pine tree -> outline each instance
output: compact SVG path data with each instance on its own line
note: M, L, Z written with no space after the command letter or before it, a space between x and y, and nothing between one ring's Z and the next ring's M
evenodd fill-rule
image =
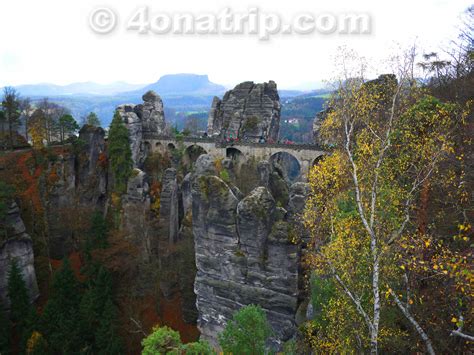
M91 229L90 227L88 242L92 244L90 246L89 244L90 250L106 248L108 246L107 239L108 227L106 221L103 216L100 212L96 211L92 217Z
M62 266L54 275L50 297L45 307L42 319L44 334L53 352L66 353L76 352L81 346L83 342L81 338L80 329L80 323L78 320L78 309L80 301L80 286L75 276L68 259L65 258Z
M74 134L78 131L80 127L79 126L71 114L65 114L59 118L59 126L61 143L62 142Z
M111 299L110 297L105 304L102 314L99 326L96 332L96 346L98 350L98 354L105 355L123 354L123 348L122 341L118 333L118 328L117 309Z
M5 355L10 353L10 342L11 328L11 324L7 315L2 305L0 303L0 354Z
M5 87L3 90L4 93L2 103L3 111L8 125L9 135L9 142L10 148L13 148L15 141L14 134L15 136L17 126L19 122L20 114L19 107L20 109L19 93L12 87Z
M115 181L115 188L118 193L122 193L126 192L127 182L132 172L133 164L129 138L129 133L118 111L116 111L110 127L108 139L108 147L111 166Z
M106 302L112 297L112 291L110 275L108 271L103 267L101 266L96 274L96 277L89 282L89 286L82 298L80 306L81 331L84 337L88 340L89 344L94 344L94 334L101 320Z
M86 118L85 120L85 124L92 126L99 127L101 126L101 123L99 118L94 112L90 112Z
M97 262L93 260L92 252L97 249L104 249L108 246L107 235L108 231L108 227L106 221L100 212L96 211L92 216L91 227L89 228L87 237L85 241L84 250L84 264L81 269L81 273L91 279L99 272L100 266Z
M11 186L0 180L0 235L7 235L7 226L5 218L10 207L14 190Z
M16 259L12 259L10 269L8 276L8 294L11 304L10 308L11 310L10 316L12 321L16 324L21 326L27 318L30 312L30 304L28 292L27 288L20 269L18 263Z
M15 331L20 340L20 348L24 349L29 338L37 323L37 317L35 309L31 306L28 291L19 266L17 260L13 258L8 276L8 294L10 301L10 318L15 327Z

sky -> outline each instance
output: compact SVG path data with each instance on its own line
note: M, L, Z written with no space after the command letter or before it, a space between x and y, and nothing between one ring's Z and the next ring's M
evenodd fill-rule
M468 0L400 0L396 1L368 0L334 0L328 1L306 0L254 0L250 2L243 0L156 0L152 1L118 0L2 0L0 4L0 86L41 83L45 82L63 85L74 82L92 81L102 83L122 81L138 84L156 82L161 75L177 73L208 74L211 81L230 87L247 80L258 82L273 80L283 89L307 89L329 79L333 72L338 47L347 46L377 63L383 63L399 46L407 47L416 42L421 51L439 51L457 36L461 13L473 2ZM279 14L287 21L302 13L321 14L325 13L338 14L354 12L370 14L372 33L361 35L322 34L300 35L275 35L265 42L252 35L166 35L140 34L125 28L129 19L140 6L147 6L151 14L165 13L169 14L186 13L197 15L219 12L228 7L237 13L255 7L261 12ZM90 27L90 16L95 9L104 7L112 9L118 16L117 27L109 34L95 34Z

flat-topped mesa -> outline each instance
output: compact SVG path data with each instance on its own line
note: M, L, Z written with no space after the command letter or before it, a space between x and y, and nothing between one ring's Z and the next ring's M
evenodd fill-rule
M257 84L249 81L238 85L233 89L227 92L221 100L215 96L209 115L208 124L208 134L211 136L219 136L223 139L238 139L256 142L263 141L277 141L279 137L281 105L276 83L272 81Z
M117 110L120 114L129 131L133 161L135 167L141 168L146 157L146 147L143 141L144 136L148 134L153 135L159 135L163 134L166 126L162 99L153 91L149 91L142 96L143 104L133 105L135 104L124 104L117 107Z

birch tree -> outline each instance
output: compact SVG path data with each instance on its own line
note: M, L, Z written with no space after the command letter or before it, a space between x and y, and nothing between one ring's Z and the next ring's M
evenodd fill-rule
M332 154L311 170L309 177L312 192L307 203L304 219L313 236L312 252L307 259L310 266L322 277L330 277L345 300L335 297L339 305L345 304L356 312L353 321L364 325L365 333L353 326L345 327L354 339L350 346L357 346L362 350L368 349L373 354L378 354L381 344L387 344L395 338L406 339L409 335L397 326L393 314L393 309L398 306L399 314L404 317L423 341L428 352L434 353L433 346L428 334L403 303L394 287L404 284L404 270L399 258L402 237L415 233L413 218L416 211L421 189L437 171L440 164L453 151L452 136L459 114L455 105L443 103L427 95L416 83L412 75L415 56L413 50L397 60L397 71L368 81L364 78L365 66L361 64L356 72L350 71L350 56L343 56L342 73L321 130L322 139L333 144ZM338 336L327 329L322 329L326 343ZM324 306L327 314L334 314L336 306L329 304ZM344 351L337 347L327 351Z

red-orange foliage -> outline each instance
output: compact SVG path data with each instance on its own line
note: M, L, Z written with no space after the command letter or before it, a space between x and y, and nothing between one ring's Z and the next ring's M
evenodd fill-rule
M161 193L161 183L158 181L153 181L150 188L150 193L153 198L159 197Z
M98 165L103 169L107 168L108 164L108 160L107 156L105 152L101 152L98 158Z
M53 167L50 172L48 178L48 183L50 186L56 184L59 180L60 179L56 169L57 168Z
M43 167L40 165L35 165L31 170L28 162L35 159L31 151L26 153L19 157L17 161L17 167L19 170L22 181L15 181L13 182L16 187L18 187L18 183L24 183L26 188L22 191L18 191L20 197L25 205L28 205L30 201L35 213L40 214L43 212L43 207L39 190L39 179L43 172Z

